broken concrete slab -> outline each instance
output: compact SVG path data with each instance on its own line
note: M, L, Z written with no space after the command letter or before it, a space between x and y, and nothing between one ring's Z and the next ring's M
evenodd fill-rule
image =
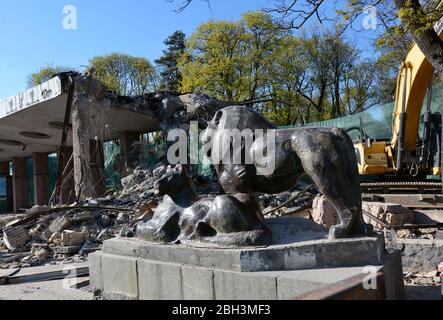
M385 223L392 226L396 226L414 223L414 213L409 209L400 205L391 203L373 202L363 202L362 207L363 211L369 213ZM379 229L383 229L382 225L367 215L363 215L365 222L371 224L375 227Z
M11 276L17 273L20 269L18 268L12 268L10 269L0 269L0 286L2 285L6 285L7 283L7 279Z
M428 224L443 223L443 215L441 210L414 210L414 223L417 224Z
M333 205L332 202L323 195L318 195L313 199L312 210L312 217L315 222L325 227L329 228L340 223L340 220L336 210Z
M72 224L78 224L92 221L100 216L100 211L86 211L78 213L77 213L72 216L71 219L70 218Z
M70 219L66 216L60 216L53 221L50 226L46 229L42 235L42 236L45 240L49 240L53 235L59 233L64 230L69 228L72 224Z
M3 239L4 243L9 250L14 250L26 244L29 239L29 232L25 229L22 227L9 227L4 229L3 230Z
M89 274L89 263L78 263L76 264L49 266L35 267L23 268L11 275L7 277L6 284L16 284L30 282L47 281L49 280L60 279L68 277L74 277L85 276Z
M70 230L64 230L61 234L61 239L63 246L67 247L68 246L82 246L86 240L87 234L86 232L78 232Z
M79 252L82 247L83 246L56 246L58 247L53 247L51 248L54 253L57 254L75 254Z

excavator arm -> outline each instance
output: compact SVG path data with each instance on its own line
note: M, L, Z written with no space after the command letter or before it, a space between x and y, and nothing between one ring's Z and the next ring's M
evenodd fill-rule
M390 141L363 142L355 144L355 146L360 174L365 175L378 175L382 174L408 172L412 171L411 166L415 166L417 162L417 143L419 136L419 128L421 112L426 93L431 84L434 70L432 66L418 46L415 42L408 52L403 63L401 64L397 80L396 98L393 112L392 135ZM435 29L442 40L443 38L443 19L436 24ZM432 170L431 174L441 174L439 168L429 168Z
M396 100L393 113L393 120L392 137L389 146L396 151L396 160L394 164L396 170L400 170L403 157L408 153L415 152L419 131L420 115L427 90L430 86L433 75L433 67L415 43L408 53L405 60L401 66L397 81L397 85ZM443 33L439 29L439 35L443 40Z

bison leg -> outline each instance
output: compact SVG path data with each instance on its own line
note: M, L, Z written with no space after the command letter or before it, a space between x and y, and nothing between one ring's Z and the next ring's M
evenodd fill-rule
M293 137L293 146L294 150L300 158L305 171L319 189L322 194L331 201L337 212L340 219L340 224L335 226L331 227L329 237L332 239L369 235L372 231L371 226L365 224L362 217L361 197L357 167L353 146L351 141L347 135L341 130L337 129L308 129L299 133L297 136Z

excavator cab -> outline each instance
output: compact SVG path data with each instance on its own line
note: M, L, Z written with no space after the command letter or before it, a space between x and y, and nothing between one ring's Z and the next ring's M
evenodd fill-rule
M386 141L377 141L376 139L372 139L366 132L365 125L361 117L360 120L360 127L354 127L347 130L348 134L357 129L360 133L357 139L353 139L354 143L354 147L357 159L358 168L361 175L376 175L383 174L390 171L389 167L388 158L386 151Z

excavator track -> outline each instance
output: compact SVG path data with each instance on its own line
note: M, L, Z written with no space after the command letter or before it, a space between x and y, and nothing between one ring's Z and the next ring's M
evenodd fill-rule
M422 181L383 181L381 182L363 182L360 184L362 192L370 193L371 192L378 192L389 193L393 191L413 191L423 193L439 191L440 194L442 190L442 182Z

